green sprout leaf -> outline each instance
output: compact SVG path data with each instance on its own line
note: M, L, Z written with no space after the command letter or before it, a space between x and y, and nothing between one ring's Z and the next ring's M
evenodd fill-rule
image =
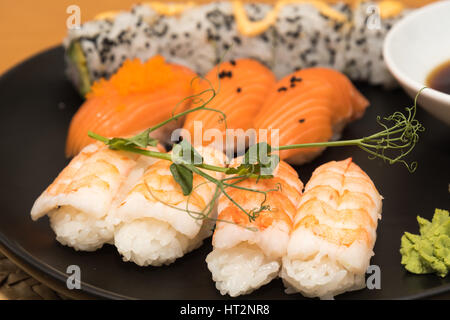
M271 146L265 142L263 142L251 146L247 151L244 156L243 163L235 168L229 168L226 172L226 174L251 175L256 175L260 178L272 178L273 171L277 166L280 160L278 156L271 154L272 150Z
M188 195L192 192L193 184L193 172L187 167L181 164L177 164L173 163L170 166L170 170L175 181L179 184L182 189L183 193L183 195L187 196Z
M108 139L106 138L91 132L87 134L92 138L102 141L112 149L115 150L123 150L129 147L135 147L144 149L149 146L157 146L158 140L153 138L149 136L150 128L130 138L114 138Z
M133 137L129 138L127 142L131 145L134 145L138 147L145 148L148 146L156 146L158 142L158 140L151 137L150 136L150 129L148 129Z

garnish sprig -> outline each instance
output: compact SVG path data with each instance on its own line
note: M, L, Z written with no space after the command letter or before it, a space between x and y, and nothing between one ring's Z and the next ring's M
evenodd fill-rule
M417 107L417 99L424 88L419 91L414 100L414 106L405 108L406 113L395 111L391 116L383 117L377 116L377 122L383 129L383 130L366 137L351 140L335 141L289 145L281 146L273 149L277 151L301 148L314 147L329 147L356 146L368 153L370 159L379 158L391 164L400 163L404 164L411 173L415 171L418 165L416 161L409 163L405 160L406 156L412 151L419 140L419 133L425 130L422 124L415 118Z
M158 141L150 136L152 132L190 113L202 110L207 110L221 114L220 122L225 122L226 128L226 115L220 110L206 107L218 93L207 79L210 88L180 101L174 109L170 118L130 138L108 138L92 132L88 133L89 137L101 141L114 150L121 150L131 152L172 162L170 170L174 179L180 186L184 195L188 196L185 210L166 204L186 212L195 219L215 219L210 216L217 198L222 194L248 216L250 222L255 221L263 211L273 210L266 204L268 192L281 191L281 186L268 190L261 190L244 187L238 184L247 179L256 179L257 184L260 179L273 178L272 173L279 161L276 151L315 147L327 147L356 146L368 153L370 159L380 158L390 164L403 163L411 173L417 169L417 162L408 163L405 158L412 151L419 140L419 133L425 130L421 123L416 119L417 99L423 89L419 91L412 107L406 109L406 114L398 111L387 117L377 117L377 123L384 129L364 138L348 140L298 144L273 147L264 142L256 144L250 147L244 156L241 164L236 167L222 167L204 163L202 157L200 163L185 161L174 161L174 159L181 160L187 151L192 159L199 153L185 139L173 147L179 154L174 158L173 154L149 150L149 146L156 146ZM204 178L206 183L211 183L217 186L212 199L201 212L197 212L189 210L189 201L193 191L201 185L194 186L193 181L194 173ZM263 199L258 208L247 210L233 199L227 191L230 187L256 193L263 194ZM200 106L175 114L176 108L187 100ZM217 179L204 170L224 173L225 177L221 179ZM203 94L211 93L210 97L204 101Z

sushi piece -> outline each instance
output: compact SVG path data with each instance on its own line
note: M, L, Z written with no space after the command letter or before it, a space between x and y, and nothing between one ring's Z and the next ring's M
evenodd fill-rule
M192 193L188 196L183 195L182 189L173 178L170 169L171 162L166 160L159 160L143 169L144 173L135 180L130 180L130 188L111 215L111 220L115 226L114 243L118 251L123 257L123 261L131 261L141 266L158 266L171 263L202 244L202 240L211 235L217 210L213 210L207 218L200 215L212 200L216 189L215 184L209 183L201 176L194 174ZM198 146L196 150L202 155L205 163L218 166L224 166L225 154L212 148ZM219 180L222 174L218 172L207 172Z
M339 72L328 68L309 68L292 73L279 81L269 94L264 104L254 120L255 127L259 129L268 129L269 133L267 139L271 140L273 129L279 129L279 135L277 143L281 145L287 145L305 143L324 142L338 139L342 130L347 123L361 117L369 103L365 97L357 90L346 76ZM280 158L292 164L302 164L311 160L321 153L325 148L314 148L294 149L280 151ZM266 137L259 135L259 142L263 141Z
M332 161L317 168L306 186L294 219L294 225L287 249L287 253L283 258L283 266L280 274L287 288L287 293L298 292L307 297L330 298L346 291L362 289L365 285L365 274L370 262L376 237L377 220L381 218L382 198L371 180L365 172L348 158L342 161Z
M249 216L222 194L219 199L218 210L218 220L213 237L213 251L206 257L206 262L218 289L222 295L228 294L233 297L249 293L268 283L277 276L281 267L281 258L285 255L292 226L292 220L303 189L303 185L294 169L284 162L280 162L274 173L274 178L256 180L250 179L237 183L238 187L249 188L267 192L267 198L264 203L264 194L230 187L226 189L230 197L248 212L264 207L255 220L250 221ZM242 158L237 158L232 165L238 165Z
M83 95L88 92L92 84L102 78L108 78L114 74L126 59L138 58L145 61L157 54L163 55L168 61L184 65L203 75L227 54L227 59L250 58L256 59L272 69L279 79L297 69L318 66L334 68L349 75L352 80L362 80L374 84L390 85L394 82L383 61L381 46L389 29L411 11L432 1L401 0L387 1L374 1L345 0L341 1L278 1L272 4L231 1L214 1L197 5L189 1L175 4L156 2L149 2L134 6L129 12L106 13L76 29L70 29L64 42L68 76Z
M179 113L189 107L189 100L179 103L192 94L191 80L196 76L194 72L182 66L166 63L162 56L156 56L142 64L139 60L127 61L110 80L101 80L93 85L92 90L87 96L86 100L74 116L70 124L66 146L66 156L74 156L85 146L94 141L88 135L89 130L107 137L124 137L136 134L171 117L174 112ZM171 132L175 128L181 126L181 121L174 121L160 130L152 132L152 136L158 139L168 137L167 131Z
M141 157L137 155L121 151L114 151L100 143L95 143L85 147L68 165L34 203L31 212L32 219L36 220L46 215L50 218L51 226L55 233L57 241L65 245L72 247L76 250L93 251L101 247L105 243L112 243L114 235L114 227L108 218L114 203L120 196L120 191L126 183L127 177L139 161L144 161L148 164L155 161L151 158Z
M346 42L346 48L345 52L346 58L345 64L342 69L351 79L355 81L359 80L366 81L375 85L382 85L388 88L395 86L397 82L390 74L385 64L382 51L384 40L388 32L395 24L412 11L401 2L383 1L378 4L374 1L363 1L353 12L353 23ZM391 2L391 10L387 5Z
M273 70L277 77L279 79L299 69L320 66L331 68L342 71L345 64L346 58L346 53L345 49L346 43L345 39L350 30L352 13L347 5L330 5L322 4L328 11L320 10L321 6L306 3L301 5L287 5L282 7L278 14L278 21L276 24L277 40L277 44L275 48L275 59L273 65Z
M275 83L275 78L272 72L256 60L248 59L238 59L223 63L211 70L206 76L197 90L201 92L213 86L217 94L207 106L210 109L217 109L226 115L225 121L222 114L208 110L197 111L187 115L183 128L189 132L189 138L194 140L194 144L202 143L206 145L216 143L217 147L229 151L231 156L235 151L243 152L248 144L250 139L255 137L254 131L246 131L253 128L253 116L258 113L269 91ZM210 98L213 93L204 94L204 100ZM201 131L194 128L198 128L201 123Z

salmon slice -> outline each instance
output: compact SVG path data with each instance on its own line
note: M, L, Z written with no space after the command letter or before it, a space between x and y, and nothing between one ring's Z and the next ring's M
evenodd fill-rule
M93 142L88 136L88 131L92 131L98 134L108 137L126 137L136 134L171 117L174 112L178 113L187 109L190 103L188 99L177 106L182 100L192 95L194 89L191 86L191 80L196 76L194 72L185 67L166 63L162 57L156 56L143 64L138 60L126 61L116 74L112 76L110 80L102 80L94 84L84 103L76 113L72 119L69 129L66 146L66 156L74 156L85 146ZM166 137L171 135L166 132L182 125L175 122L171 126L165 127L166 131L160 133L167 133ZM157 132L155 138L160 138Z
M279 144L284 145L321 142L325 142L337 137L347 123L362 116L366 107L368 106L368 102L351 83L346 76L334 70L325 68L311 68L298 71L280 80L272 89L260 111L254 121L255 127L259 129L279 129ZM300 164L309 161L320 153L325 148L306 148L302 149L284 150L280 152L280 157L291 163ZM274 138L269 134L267 138L259 136L259 141L270 141Z
M222 120L223 118L222 114L213 111L203 110L191 113L186 118L184 127L189 133L192 141L194 138L194 121L201 121L203 132L208 129L217 129L218 133L217 137L224 138L226 133L226 129L241 129L244 131L253 127L253 120L254 116L260 109L270 89L275 83L275 77L271 71L260 63L255 60L249 59L239 59L220 64L212 69L205 77L208 81L202 81L197 92L201 92L211 87L209 81L218 94L214 98L207 106L221 111L226 114L226 122ZM216 136L210 140L202 137L202 144L207 145L215 141ZM213 95L209 92L203 96L205 101ZM196 107L199 105L194 105L191 107ZM237 136L244 135L238 133ZM201 143L197 139L197 143Z

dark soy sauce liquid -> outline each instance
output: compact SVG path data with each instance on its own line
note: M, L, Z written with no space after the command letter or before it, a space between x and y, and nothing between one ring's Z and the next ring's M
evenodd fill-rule
M444 93L450 94L450 60L435 68L428 76L426 80L426 85L431 88Z

